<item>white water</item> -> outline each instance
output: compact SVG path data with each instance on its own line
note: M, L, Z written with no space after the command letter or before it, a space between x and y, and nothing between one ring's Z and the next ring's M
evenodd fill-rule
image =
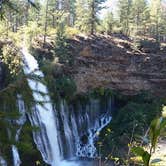
M26 121L25 109L24 102L22 99L21 95L17 95L17 103L20 115L20 118L15 121L15 123L19 126L16 132L15 139L16 142L19 141L19 137L22 127ZM22 163L20 159L19 153L17 147L14 145L12 145L12 149L13 161L13 166L20 166L21 162Z
M66 157L75 157L73 156L74 154L74 148L73 148L74 146L73 141L73 137L71 129L69 125L69 111L65 109L66 106L65 101L62 101L60 107L61 105L60 112L61 118L63 123L64 129L64 133L66 140L66 144L68 145L66 145L68 148L67 147L68 151L68 156Z
M100 104L99 100L90 100L89 103L81 105L80 104L76 111L73 107L69 108L69 107L65 101L61 101L59 113L62 121L62 123L64 134L59 137L60 138L59 142L61 142L60 144L64 144L67 146L61 146L61 151L65 153L67 157L76 157L95 158L98 156L96 147L95 146L95 142L100 132L104 127L110 123L111 119L111 117L109 113L110 111L111 105L108 104L107 108L109 109L104 110L100 108L101 104ZM61 141L63 137L63 143Z
M33 132L34 141L43 158L44 161L52 166L77 166L82 165L78 157L93 158L98 156L96 147L95 146L95 141L97 140L99 132L107 125L111 122L111 118L110 114L112 106L110 100L103 109L99 100L93 99L88 102L90 103L82 104L78 104L78 107L70 106L64 101L61 101L60 107L56 111L53 107L49 97L47 88L45 84L41 82L44 77L44 75L39 69L38 63L32 55L31 56L25 48L22 51L24 59L24 72L27 76L32 74L36 77L40 77L40 81L38 79L32 79L32 77L27 77L28 82L29 86L33 92L33 97L36 103L32 109L32 112L27 114L33 127L34 126L39 127L39 131ZM15 155L14 159L18 159L20 155L17 155L17 149L13 148L13 150ZM83 166L89 164L88 161L86 164L82 163ZM18 164L13 166L19 166Z
M37 147L41 153L44 161L52 166L73 166L76 164L72 162L62 161L62 156L60 156L60 151L58 139L57 122L55 116L54 110L51 103L47 88L44 84L37 80L28 79L28 83L30 87L33 91L33 97L36 102L41 102L38 104L36 104L31 115L29 114L30 121L33 126L37 126L41 129L37 132L33 133L35 143L36 143ZM43 73L39 70L38 64L34 57L28 53L27 49L23 49L22 51L24 58L24 64L25 62L24 69L24 73L27 75L34 73L32 74L35 76L43 78L44 77Z
M1 156L0 157L0 166L7 166L7 163L5 159Z
M18 151L17 147L14 145L12 145L12 149L13 159L13 166L20 166L21 162Z

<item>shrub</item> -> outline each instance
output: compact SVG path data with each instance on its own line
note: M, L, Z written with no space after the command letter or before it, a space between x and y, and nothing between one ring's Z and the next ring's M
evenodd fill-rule
M67 99L67 100L72 98L74 95L76 91L76 85L74 81L74 80L71 79L71 78L64 76L58 79L56 79L56 89L57 91L60 95L61 96Z
M71 38L76 35L80 34L80 31L78 29L70 27L66 27L66 34L67 38Z
M71 53L69 48L69 44L68 44L66 39L67 39L65 31L65 26L61 23L58 28L57 31L57 33L55 45L55 54L59 59L59 61L60 63L72 65L73 63L73 57Z
M119 104L117 105L115 104L118 110L114 112L112 120L109 126L104 129L100 134L100 139L98 141L103 142L102 153L104 156L108 156L110 153L114 156L122 158L127 158L128 146L131 140L137 142L137 143L141 142L141 137L142 137L149 126L151 122L156 116L160 115L162 108L162 101L159 100L144 94L141 95L129 97L125 96L116 96L115 98L115 102ZM107 130L110 129L110 131Z

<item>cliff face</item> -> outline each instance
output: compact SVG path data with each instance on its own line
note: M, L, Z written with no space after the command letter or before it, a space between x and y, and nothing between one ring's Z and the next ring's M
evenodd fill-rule
M161 52L155 54L149 53L143 53L132 49L132 45L129 40L117 40L117 38L100 36L100 37L87 38L81 37L69 41L70 45L71 43L73 53L75 56L75 64L73 76L78 88L78 93L85 92L89 90L94 88L101 87L109 88L117 90L123 93L123 94L132 95L136 94L141 91L149 91L157 95L166 95L166 55Z

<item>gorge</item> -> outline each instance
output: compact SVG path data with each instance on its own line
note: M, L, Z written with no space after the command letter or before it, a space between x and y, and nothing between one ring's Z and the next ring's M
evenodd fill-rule
M34 99L37 104L33 106L32 110L28 113L28 117L30 121L32 126L35 126L39 128L39 131L33 133L33 138L38 150L39 150L45 163L49 164L52 166L71 166L80 165L82 161L79 161L79 158L95 158L99 155L95 146L99 133L104 127L110 123L111 119L111 112L113 109L113 104L111 98L109 98L105 101L103 107L99 99L92 99L85 104L78 103L77 109L72 106L69 106L63 99L60 103L60 107L58 112L51 102L46 85L41 82L36 80L28 79L28 83L32 91ZM39 70L37 61L35 60L33 56L28 53L26 49L22 50L24 62L24 72L26 75L33 74L42 78L44 77L43 73ZM19 156L19 152L15 146L12 147L13 155L13 160L14 166L19 166L21 163ZM23 102L19 96L19 110L24 114L20 118L20 126L25 123L25 107ZM19 137L19 135L16 136Z
M151 166L166 165L166 118L166 0L0 0L0 166Z
M99 164L101 156L109 156L109 151L113 149L116 144L116 137L119 147L121 140L117 137L118 133L126 141L129 139L121 135L121 121L125 130L128 123L132 125L133 117L138 116L136 110L140 110L145 116L151 110L152 117L145 120L149 123L156 111L161 109L159 102L156 106L154 98L149 97L139 96L141 90L150 91L160 97L164 95L156 86L161 86L165 79L164 74L164 57L160 59L160 67L158 64L158 56L152 55L150 59L147 58L148 54L134 55L127 53L125 49L119 50L120 55L115 54L116 48L111 44L104 44L106 52L112 55L102 55L102 44L99 43L95 46L100 48L98 52L92 47L95 40L89 39L82 39L80 36L79 42L75 39L70 42L74 58L74 64L71 68L67 65L62 65L57 61L45 65L49 68L48 72L43 66L42 62L48 60L52 61L51 49L46 53L47 48L43 49L33 48L30 52L25 48L21 50L21 56L23 60L23 71L26 77L25 82L27 82L28 90L33 104L29 108L21 95L23 91L17 92L17 106L20 114L20 118L11 122L17 126L15 134L15 140L10 150L13 156L11 162L13 166L23 166L33 162L54 166L81 166L86 165L91 166ZM40 153L34 155L32 161L29 161L28 154L22 154L22 147L19 145L22 141L23 126L28 122L34 129L29 133L33 133L33 139L29 140L28 144L34 142L33 148ZM147 75L151 75L157 80L155 84L152 84L152 77L144 77L145 71ZM1 166L9 165L1 155ZM153 63L152 68L148 68L145 59L148 59L149 63ZM132 118L123 124L128 113ZM115 95L112 89L116 89L122 96ZM106 139L110 134L113 128L112 138ZM126 146L120 148L120 151L126 151ZM139 62L135 64L133 60L133 56ZM73 87L72 83L76 84L77 90ZM160 75L156 76L160 71L162 66L162 71ZM132 76L136 71L140 74ZM120 127L116 135L115 129ZM78 46L78 44L83 42L85 44ZM106 38L100 37L105 42ZM49 77L53 75L56 79ZM87 48L88 43L92 44ZM142 126L142 121L138 121ZM107 146L110 139L111 143ZM142 68L146 69L143 72ZM115 154L118 153L115 149ZM124 152L119 155L124 155ZM72 82L71 79L75 80Z

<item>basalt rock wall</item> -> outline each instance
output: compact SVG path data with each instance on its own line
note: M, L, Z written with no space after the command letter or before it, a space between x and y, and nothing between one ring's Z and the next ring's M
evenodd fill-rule
M78 89L78 93L87 91L94 88L101 87L109 88L117 90L123 93L123 94L132 95L139 93L141 91L149 91L157 95L166 95L166 53L159 51L155 54L151 53L144 53L138 50L132 49L132 43L128 40L124 40L111 37L95 37L93 38L80 38L76 40L69 42L72 43L73 51L75 55L75 71L73 75Z

